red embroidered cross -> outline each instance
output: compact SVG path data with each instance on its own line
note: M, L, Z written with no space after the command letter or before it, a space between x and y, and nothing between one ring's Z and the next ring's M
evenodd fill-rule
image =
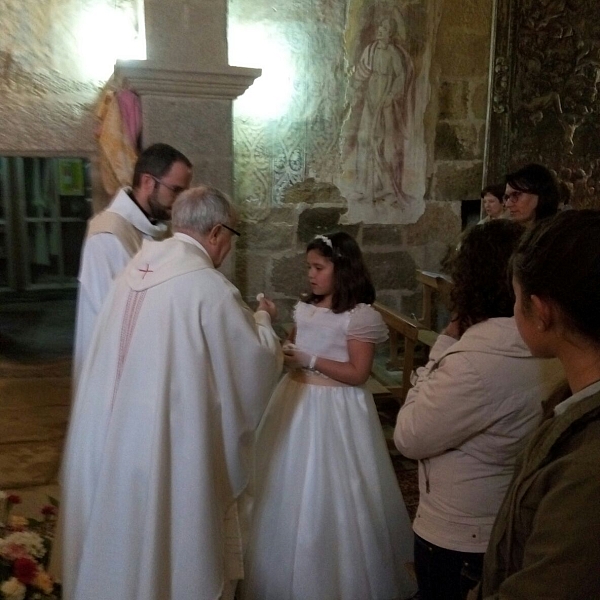
M142 279L144 279L147 273L152 272L154 271L150 270L149 269L149 263L148 265L147 263L145 271L144 269L139 269L137 270L144 273L144 276L143 274Z

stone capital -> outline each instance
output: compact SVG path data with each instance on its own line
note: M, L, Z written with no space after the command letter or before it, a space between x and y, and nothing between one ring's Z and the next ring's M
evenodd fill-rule
M148 95L227 99L233 100L244 93L261 73L261 69L225 66L216 70L188 71L158 68L146 61L124 61L118 60L115 66L115 80L123 86L133 90L141 96Z

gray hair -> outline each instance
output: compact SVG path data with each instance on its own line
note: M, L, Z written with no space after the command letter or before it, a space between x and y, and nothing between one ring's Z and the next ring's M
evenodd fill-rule
M229 225L235 220L236 212L228 196L216 188L209 186L199 186L184 191L177 198L172 209L172 227L174 231L190 230L202 235L207 234L214 227L219 224Z

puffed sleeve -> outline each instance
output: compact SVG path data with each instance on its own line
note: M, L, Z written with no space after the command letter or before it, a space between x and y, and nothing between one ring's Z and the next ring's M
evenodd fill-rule
M377 344L385 341L388 337L388 329L379 313L369 305L361 304L356 307L351 313L348 329L347 338Z
M292 313L293 321L297 326L298 320L302 316L306 303L298 301L296 304L293 308Z

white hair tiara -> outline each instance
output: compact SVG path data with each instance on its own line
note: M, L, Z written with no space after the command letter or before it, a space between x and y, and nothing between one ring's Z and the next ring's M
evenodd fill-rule
M322 241L327 245L333 250L333 246L332 242L327 236L320 234L314 237L315 240L318 240L317 239Z

